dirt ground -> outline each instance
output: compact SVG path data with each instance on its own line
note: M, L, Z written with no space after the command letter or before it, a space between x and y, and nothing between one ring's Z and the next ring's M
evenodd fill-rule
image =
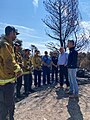
M59 83L58 85L42 86L44 87L40 88L36 89L37 92L34 93L29 95L30 96L21 101L17 103L16 104L15 116L15 120L90 120L90 79L87 83L87 81L81 82L84 80L82 79L80 83L79 88L79 100L71 98L66 94L64 89L60 89Z

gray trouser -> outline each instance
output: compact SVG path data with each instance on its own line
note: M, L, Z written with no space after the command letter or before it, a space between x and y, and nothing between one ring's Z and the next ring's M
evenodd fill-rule
M0 120L14 120L14 106L15 108L14 103L14 88L15 84L14 83L10 83L2 86L0 84Z

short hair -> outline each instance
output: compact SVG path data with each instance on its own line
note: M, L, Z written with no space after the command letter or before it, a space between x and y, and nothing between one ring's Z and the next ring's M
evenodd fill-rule
M46 51L43 53L48 54L48 52Z
M35 50L35 54L37 51L39 54L40 51L39 50Z
M72 43L74 46L75 44L74 40L68 40L68 42Z

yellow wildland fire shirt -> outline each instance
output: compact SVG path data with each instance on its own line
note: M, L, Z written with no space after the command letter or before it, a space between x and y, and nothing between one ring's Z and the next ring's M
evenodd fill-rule
M13 44L8 42L8 41L5 37L1 39L0 42L0 85L3 85L7 83L12 82L16 80L15 75L15 73L19 72L20 70L21 72L21 68L20 67L17 63L16 64L14 51Z
M16 63L20 65L21 69L23 65L23 59L20 52L15 52L15 57Z
M41 70L42 62L42 58L41 60L40 56L33 55L35 56L32 58L32 60L34 69L39 70Z
M28 74L32 72L32 62L30 57L24 56L23 61L24 65L24 69L23 70L24 74Z

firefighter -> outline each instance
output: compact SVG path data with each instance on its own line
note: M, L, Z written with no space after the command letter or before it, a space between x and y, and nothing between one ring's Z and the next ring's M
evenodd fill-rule
M51 56L52 64L52 82L54 82L54 79L56 84L58 81L58 63L57 65L58 61L58 58L57 51L54 51L52 57ZM55 78L54 76L55 74Z
M23 68L23 60L22 56L20 52L21 45L20 44L16 42L14 45L14 49L16 62L20 65L21 68ZM21 97L20 91L22 86L22 76L21 76L17 78L17 80L16 84L17 82L16 87L16 97L19 98Z
M41 53L37 50L35 50L35 54L33 58L33 62L34 72L34 83L35 87L40 87L41 85L41 72L42 64L42 60L39 54Z
M25 96L26 96L30 95L28 94L35 91L31 89L33 88L31 88L32 86L32 61L30 57L30 50L29 49L25 49L24 52L24 56L23 60L24 64L24 70L23 68L24 74L24 84Z
M0 41L0 120L14 120L14 89L16 77L19 77L21 75L22 71L19 65L16 63L15 58L14 50L13 45L13 41L15 40L16 36L17 35L19 34L14 27L10 26L7 26L5 29L5 37L3 37Z

